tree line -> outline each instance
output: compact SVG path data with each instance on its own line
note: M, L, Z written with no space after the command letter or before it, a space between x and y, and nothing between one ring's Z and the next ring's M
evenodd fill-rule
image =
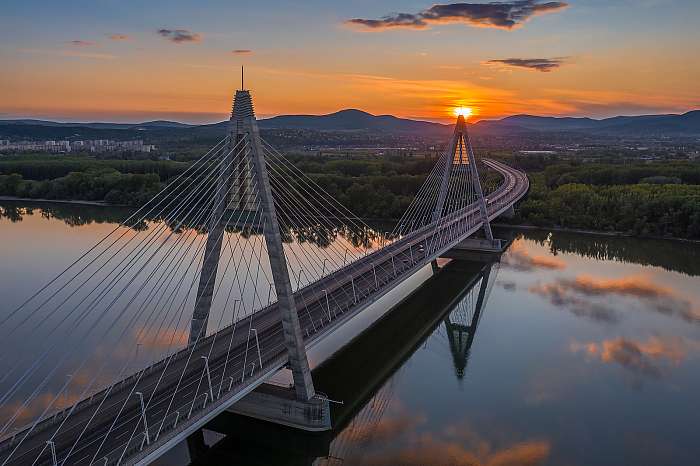
M637 236L673 237L695 239L700 238L700 167L697 163L685 162L650 163L638 162L624 165L555 163L548 165L543 170L530 170L531 188L527 198L521 204L513 221L532 225L626 233Z
M671 161L654 163L637 162L615 163L582 163L574 159L551 156L515 157L508 153L490 154L527 171L531 181L531 188L527 198L516 209L515 222L540 226L555 226L565 228L623 232L635 235L689 238L700 238L700 163ZM87 200L137 206L143 204L189 165L183 162L138 160L104 160L89 158L30 157L0 161L0 195L34 198ZM324 190L360 217L379 219L397 219L404 213L435 163L431 157L371 156L344 157L297 155L288 155L287 160L310 177Z

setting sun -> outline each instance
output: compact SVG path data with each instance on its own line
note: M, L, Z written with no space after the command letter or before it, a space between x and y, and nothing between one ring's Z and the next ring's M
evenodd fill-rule
M472 109L468 107L455 107L454 112L455 116L462 116L466 118L468 118L472 113Z

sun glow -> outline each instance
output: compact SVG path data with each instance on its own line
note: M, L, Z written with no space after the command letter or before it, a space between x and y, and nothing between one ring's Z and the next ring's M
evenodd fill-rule
M469 107L464 107L460 106L455 108L454 111L455 116L463 116L465 119L472 115L472 109Z

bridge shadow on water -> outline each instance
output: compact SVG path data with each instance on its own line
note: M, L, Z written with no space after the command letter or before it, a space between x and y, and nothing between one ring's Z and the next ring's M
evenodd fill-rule
M372 426L376 427L391 399L394 382L402 367L431 335L440 333L449 347L457 379L461 379L464 375L479 320L495 275L491 272L492 264L463 261L452 261L428 280L403 302L315 369L313 375L316 386L333 400L343 402L331 404L333 430L321 433L309 433L227 413L218 417L207 425L205 429L219 433L213 435L199 431L155 464L188 464L188 457L192 466L219 464L253 465L326 465L343 464L343 459L372 435Z

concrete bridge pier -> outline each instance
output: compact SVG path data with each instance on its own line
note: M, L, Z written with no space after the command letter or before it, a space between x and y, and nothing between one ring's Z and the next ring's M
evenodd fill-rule
M510 205L506 210L499 215L499 217L507 218L511 218L515 217L515 212L514 205Z
M490 240L481 238L467 238L450 250L441 255L441 257L459 260L466 260L489 263L499 261L500 257L510 244L511 240L494 239Z
M228 412L311 432L327 431L331 429L330 409L328 400L317 395L309 400L301 400L297 397L293 388L287 388L271 384L264 383L251 393L229 408Z

